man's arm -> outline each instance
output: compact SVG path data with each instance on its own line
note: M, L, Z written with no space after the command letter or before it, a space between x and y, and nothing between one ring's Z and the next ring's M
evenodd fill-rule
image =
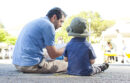
M92 64L96 63L95 62L95 59L91 59L90 62Z
M52 59L56 59L54 58L58 57L62 55L64 51L64 48L58 49L57 50L55 46L47 46L46 48L49 55Z

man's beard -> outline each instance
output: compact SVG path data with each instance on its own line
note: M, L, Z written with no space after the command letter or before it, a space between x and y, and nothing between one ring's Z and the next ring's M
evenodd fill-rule
M55 30L59 29L58 28L58 26L55 26Z

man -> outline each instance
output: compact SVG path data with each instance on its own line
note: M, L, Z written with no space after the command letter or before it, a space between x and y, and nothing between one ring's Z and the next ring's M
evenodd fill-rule
M66 15L60 8L56 7L56 8L51 9L47 14L46 16L38 19L34 20L31 22L25 25L19 36L17 41L15 47L13 55L13 63L18 70L23 72L40 73L53 73L57 72L66 71L67 65L67 63L59 60L56 60L48 62L44 60L43 49L44 48L46 48L49 55L52 59L56 59L54 58L61 56L63 54L64 50L63 48L58 50L56 49L54 45L55 35L55 30L61 27L62 23L63 23L66 16Z

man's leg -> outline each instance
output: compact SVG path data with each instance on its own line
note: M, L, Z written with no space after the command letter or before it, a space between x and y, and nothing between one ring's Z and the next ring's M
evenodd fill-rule
M15 65L16 69L17 69L22 72L27 73L53 73L62 72L66 72L67 70L68 63L62 60L59 60L47 61L43 59L43 60L40 64L33 66L21 66Z
M32 66L21 66L15 65L16 69L19 71L26 73L38 73L39 68L38 65Z
M39 72L44 73L51 73L62 72L66 72L67 70L68 63L63 60L58 60L48 61L44 60L38 65L42 68L39 70Z
M57 60L51 59L49 55L48 54L47 50L45 49L44 48L44 53L43 54L45 58L46 59L43 59L41 63L38 65L42 68L38 71L44 73L51 73L62 72L66 72L67 70L68 62L66 62L63 60Z

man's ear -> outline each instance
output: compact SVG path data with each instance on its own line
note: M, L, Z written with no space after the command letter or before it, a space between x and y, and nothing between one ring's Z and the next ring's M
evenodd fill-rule
M57 19L57 16L55 15L53 15L53 19Z
M54 22L57 18L56 14L55 16L54 14L51 18L51 22Z

